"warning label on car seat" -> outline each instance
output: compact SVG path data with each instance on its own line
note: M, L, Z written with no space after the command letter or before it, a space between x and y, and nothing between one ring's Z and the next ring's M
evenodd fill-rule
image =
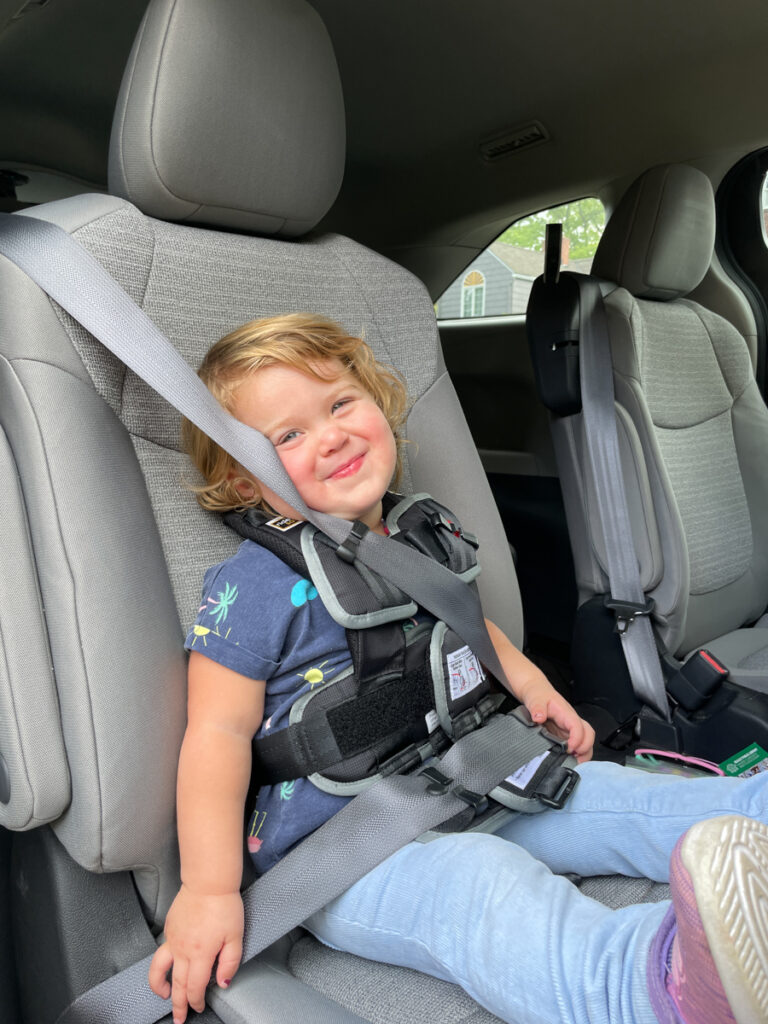
M451 698L455 700L474 690L485 678L485 674L477 658L467 645L447 655L447 662L449 677L450 692Z

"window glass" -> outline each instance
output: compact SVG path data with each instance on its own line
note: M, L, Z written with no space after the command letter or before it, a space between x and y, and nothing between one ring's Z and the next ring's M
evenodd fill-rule
M761 222L764 242L768 247L768 174L764 177L761 192Z
M512 224L458 276L440 297L436 305L438 319L500 316L525 313L532 282L543 272L545 228L548 223L563 223L562 269L586 274L590 272L594 253L604 228L605 212L600 199L589 197L530 215Z

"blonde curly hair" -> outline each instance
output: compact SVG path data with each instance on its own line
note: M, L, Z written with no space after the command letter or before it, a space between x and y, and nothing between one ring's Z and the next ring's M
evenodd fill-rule
M403 380L395 370L379 363L370 348L361 338L350 335L336 322L315 314L297 313L252 320L223 337L210 348L198 371L198 375L225 410L232 413L235 391L250 374L267 366L283 364L320 379L326 379L317 369L318 362L336 359L372 397L386 418L396 438L398 456L392 486L397 486L402 470L402 441L398 436L407 412L407 395ZM238 508L256 506L272 511L234 458L187 419L182 419L182 441L185 449L206 482L198 486L190 485L202 507L219 513ZM239 488L246 481L254 495L246 500Z

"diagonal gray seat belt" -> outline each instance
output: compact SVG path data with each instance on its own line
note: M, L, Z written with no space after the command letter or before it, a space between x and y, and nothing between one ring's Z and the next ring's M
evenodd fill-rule
M584 275L570 273L571 280L578 285L580 302L579 335L579 356L582 408L589 463L596 492L599 517L605 546L606 568L623 651L635 694L667 720L671 719L660 660L650 618L651 607L643 590L631 526L617 433L613 375L607 319L599 281Z
M524 764L540 751L540 735L537 729L526 729L512 716L496 716L483 728L462 738L440 759L440 771L451 778L445 793L429 787L421 775L393 776L383 779L356 797L243 893L246 925L243 958L244 963L337 896L406 843L468 808L455 791L464 785L488 793L514 770L513 763ZM148 957L79 996L59 1017L55 1024L152 1024L169 1012L169 1003L152 994L146 978L152 956ZM211 988L207 997L215 1011L218 999L226 1002L226 996ZM323 870L318 870L318 855L321 850Z
M467 808L467 797L488 793L517 770L559 746L513 716L496 716L480 729L460 739L440 760L440 780L418 775L390 777L377 782L339 812L244 893L247 926L244 959L248 959L335 897L401 846ZM339 543L347 540L351 527L342 521L307 508L295 490L271 444L263 436L226 414L171 344L101 265L63 230L40 219L0 214L0 250L121 360L299 512ZM457 577L428 558L369 532L359 540L358 557L454 628L497 676L504 677L482 618L478 602ZM149 958L117 974L82 995L61 1014L58 1024L152 1024L168 1013L168 1003L151 994L146 981ZM317 872L317 851L322 851L326 870ZM574 785L572 770L561 792Z
M60 227L35 217L0 214L0 252L13 262L135 373L308 520L340 544L348 540L352 528L344 521L309 509L295 490L270 442L259 432L249 428L224 411L187 363L137 304L85 248ZM490 670L501 680L505 677L486 629L479 606L464 581L426 556L366 530L359 542L352 540L358 558L446 622L461 636Z

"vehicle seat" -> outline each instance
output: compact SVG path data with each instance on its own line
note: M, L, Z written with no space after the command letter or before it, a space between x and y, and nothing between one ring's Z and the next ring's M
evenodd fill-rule
M714 195L708 177L689 165L666 165L647 170L627 191L609 220L594 259L592 275L613 286L604 298L609 328L620 444L643 589L655 601L654 620L662 644L680 660L704 646L729 667L732 681L768 693L768 618L761 618L768 603L768 473L764 455L768 441L768 412L756 384L748 343L732 323L687 297L701 283L712 259L715 229ZM608 589L580 414L555 418L553 426L581 604Z
M204 569L233 552L239 540L213 515L202 512L186 485L193 473L179 445L179 415L5 259L0 257L0 462L6 486L0 491L5 535L0 559L13 596L2 622L4 657L0 662L0 824L15 831L12 871L14 930L24 1018L47 1024L79 993L150 952L179 881L174 815L175 772L185 721L185 628L194 620ZM85 195L24 211L65 228L107 268L195 368L212 341L250 318L292 311L317 311L340 320L404 375L414 402L407 423L406 488L437 493L482 538L480 590L488 613L520 644L523 620L510 550L440 353L432 301L413 275L346 238L311 231L335 199L344 166L344 114L338 71L327 33L313 9L301 0L152 0L124 75L110 150L110 195ZM378 1019L347 1010L301 981L293 934L246 967L228 992L213 997L217 1019L265 1022L305 1017L335 1024ZM424 1003L398 1006L398 1021L425 1020L446 1002L438 984L423 978ZM488 1021L474 1003L444 1019Z

